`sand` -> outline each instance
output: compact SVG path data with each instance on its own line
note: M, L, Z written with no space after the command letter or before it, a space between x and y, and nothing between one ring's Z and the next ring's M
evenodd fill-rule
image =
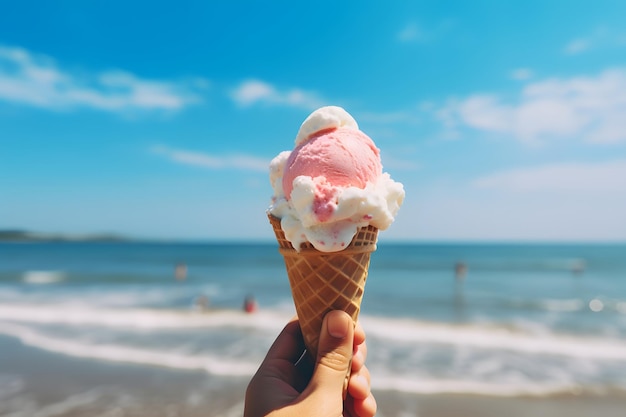
M243 396L249 378L216 376L199 371L182 371L165 368L99 361L69 357L26 346L12 338L0 336L0 417L127 417L219 417L241 416L243 411ZM502 398L460 395L417 395L387 392L375 392L379 407L378 416L387 417L531 417L624 417L626 413L626 398L614 396L575 395L544 398Z
M542 398L498 398L481 396L459 395L415 395L380 393L376 396L380 411L377 415L387 417L406 417L410 416L429 417L622 417L626 416L626 398L583 396L569 396Z

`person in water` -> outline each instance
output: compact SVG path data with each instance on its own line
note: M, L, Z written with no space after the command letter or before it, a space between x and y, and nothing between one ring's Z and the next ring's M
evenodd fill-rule
M305 346L297 317L292 319L275 340L258 370L248 385L245 398L244 417L281 417L286 416L313 417L374 417L377 407L376 402L371 392L370 374L365 364L367 350L365 342L365 334L359 323L355 326L350 316L342 311L331 311L324 317L318 350L318 355L315 361L305 354ZM349 370L351 371L346 388L344 384Z
M247 313L253 313L257 311L258 307L258 305L256 301L253 296L247 296L244 301L243 310Z
M187 265L183 263L179 263L175 266L174 275L176 280L179 281L185 281L187 277Z

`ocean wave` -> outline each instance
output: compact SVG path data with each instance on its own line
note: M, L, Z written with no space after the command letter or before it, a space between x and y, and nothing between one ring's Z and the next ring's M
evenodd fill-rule
M537 306L539 309L554 312L572 312L579 311L583 310L587 308L587 304L584 300L580 299L548 299L544 300L540 300L535 302L520 302L519 304L525 305L529 305L533 307Z
M530 333L519 330L513 330L499 326L492 326L476 324L466 325L461 325L425 322L409 319L392 319L370 316L362 316L363 325L367 330L368 338L373 338L410 343L430 343L471 347L487 350L503 350L534 354L553 355L604 360L626 360L626 342L617 339L601 338L557 334L549 332L540 334Z
M5 374L0 373L0 400L6 399L8 397L20 391L24 388L25 383L24 382L23 377L17 375Z
M66 277L63 271L31 270L33 271L27 271L23 274L22 281L29 284L40 285L52 284L57 283L63 281Z
M546 326L534 331L523 328L517 329L494 324L452 324L437 322L428 322L407 318L393 318L378 316L360 315L369 338L407 343L424 343L471 347L483 350L502 350L541 355L552 355L603 360L626 360L626 342L622 339L584 335L569 335L555 333ZM263 309L253 315L237 310L213 310L202 312L192 310L124 309L109 309L67 305L53 305L39 306L26 304L0 305L0 320L25 324L79 326L97 326L121 330L128 329L154 330L214 328L247 329L263 330L268 333L277 334L294 313L287 303L280 309Z
M537 381L501 381L487 382L456 379L412 378L378 375L372 372L372 389L380 391L394 391L411 394L429 395L442 394L460 394L481 395L493 397L546 397L564 394L573 394L578 395L587 392L599 395L618 392L626 393L626 387L619 388L615 387L583 387L577 382L552 382L548 383Z
M34 398L27 396L21 398L17 401L7 401L7 406L5 410L10 412L2 415L5 417L52 417L67 414L73 414L94 404L103 397L102 389L93 389L84 392L71 395L57 402L41 406Z
M467 259L463 263L472 271L513 271L517 272L526 271L569 271L575 273L583 273L587 268L587 260L583 258L568 257L558 258L544 258L535 256L524 258L487 257ZM386 270L427 270L436 271L447 270L451 271L463 256L460 253L458 258L415 258L415 252L406 252L407 256L400 259L395 258L388 259L381 255L372 268L376 270L384 268Z
M612 393L626 394L626 386L611 382L603 383L597 374L584 376L566 372L549 373L539 379L514 373L507 373L503 369L486 379L479 374L463 372L461 368L450 373L459 374L454 378L427 372L423 369L405 369L399 372L394 372L385 361L369 364L372 376L372 389L379 391L392 391L413 394L429 395L436 394L463 394L505 397L544 397L565 394L575 394L590 393L600 395ZM221 355L204 352L191 355L186 351L154 347L133 347L110 343L97 344L75 339L61 338L49 335L21 325L5 323L0 323L0 333L16 338L26 345L48 351L73 357L139 365L155 366L187 371L200 370L219 377L252 377L261 359L250 356L243 358L228 358ZM459 366L451 363L450 367Z
M169 310L121 308L117 309L92 308L79 305L50 305L42 306L23 304L19 305L0 305L0 320L14 321L23 323L91 326L98 326L125 329L173 329L223 327L246 328L264 328L270 330L280 330L293 314L293 312L276 310L264 310L251 315L239 310L210 310L203 312L192 310Z
M160 351L153 349L132 347L113 344L95 344L73 339L67 339L49 336L24 326L5 323L0 323L0 333L16 338L26 345L74 357L95 359L113 362L123 362L136 364L157 366L185 370L203 370L213 375L228 376L250 376L255 372L258 366L258 362L235 359L230 360L221 356L201 355L194 356L182 351Z
M606 297L596 297L598 298L581 299L583 298L563 299L540 299L536 300L524 299L514 299L502 302L503 307L508 309L512 308L539 311L562 313L571 313L583 311L587 311L596 312L604 310L609 312L626 313L626 301L619 299L613 299Z
M577 393L604 393L614 390L626 395L626 381L615 371L626 365L626 342L616 339L578 337L548 333L542 334L482 324L458 325L363 315L362 319L370 345L370 367L374 389L419 394L465 394L510 397L525 396L536 397ZM221 377L250 377L257 369L266 347L291 316L289 311L261 311L251 316L238 311L221 311L207 314L184 312L142 310L118 311L119 317L101 317L92 310L86 319L68 317L66 309L45 320L47 309L28 316L26 320L14 320L20 312L17 306L0 306L0 334L15 338L27 346L73 357L104 361L163 367L180 370L197 370ZM107 337L92 339L94 324L107 327ZM173 337L168 329L179 326L189 320L187 331ZM224 337L224 330L230 335L217 344L207 344L215 337ZM131 317L130 322L121 322L122 317ZM140 329L150 329L145 335ZM109 311L99 311L104 316Z

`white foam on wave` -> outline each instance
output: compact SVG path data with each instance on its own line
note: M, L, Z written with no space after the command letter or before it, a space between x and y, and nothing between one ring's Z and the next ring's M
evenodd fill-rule
M599 303L603 306L601 310L605 310L625 314L624 306L626 306L626 302L618 299L604 298L594 298L589 300L579 299L547 299L539 301L539 304L544 311L564 313L590 310L595 312L600 311L593 308L593 303Z
M466 394L505 397L517 397L521 396L544 397L560 394L579 393L583 389L576 383L544 383L536 381L500 382L489 382L447 379L415 378L406 378L376 375L372 371L372 389L382 391L394 391L412 394L432 395L437 394Z
M41 285L51 284L63 281L65 278L65 274L61 271L50 271L43 270L39 271L26 271L23 275L22 281L29 284Z
M157 351L145 348L138 348L108 344L93 344L75 340L61 339L40 333L21 325L5 323L0 323L0 333L14 337L26 345L45 350L74 357L143 365L166 367L179 370L202 370L217 376L232 377L251 377L258 367L258 361L225 358L220 356L202 355L191 356L188 352L176 351ZM528 378L500 378L491 381L437 378L423 375L402 375L392 374L378 364L371 368L372 378L372 388L381 391L394 391L412 394L467 394L508 397L525 396L542 397L564 393L578 393L585 389L592 389L570 378L564 378L547 381L539 381ZM614 387L612 388L626 391L626 387ZM596 386L594 389L599 392L604 388Z
M0 400L3 400L20 391L24 388L25 384L23 379L21 376L9 374L4 374L0 373ZM2 409L0 406L0 410Z
M567 299L563 300L559 299L547 299L542 301L541 300L541 305L544 309L548 311L559 312L572 312L579 311L585 309L586 305L585 300L577 299Z
M515 330L483 324L461 325L422 322L412 319L399 319L362 315L362 321L369 340L404 352L413 351L416 346L425 347L427 352L437 352L444 344L463 354L460 364L451 363L442 366L459 370L442 376L439 369L412 363L405 373L392 373L397 360L386 356L384 347L380 363L371 363L374 389L420 394L458 393L497 396L545 396L591 389L603 389L601 374L614 365L612 361L619 361L618 367L626 362L626 341L620 340L557 335L553 333ZM63 305L58 308L49 305L38 308L31 305L0 305L0 333L19 339L25 345L73 357L165 367L183 370L202 370L217 376L250 377L256 370L262 353L252 345L242 346L237 358L201 349L191 354L188 345L170 349L153 345L131 346L121 341L100 343L57 334L55 328L47 325L69 326L72 331L82 331L84 327L101 326L115 330L121 329L158 331L172 329L222 329L243 330L242 334L253 335L251 340L259 336L264 339L275 336L293 314L287 309L264 309L252 315L237 311L218 311L207 313L184 311L133 309L93 309ZM561 360L547 362L550 366L546 373L534 373L516 372L530 361L543 361L541 355L558 355L581 365L593 367L589 372L578 372L574 369L563 369L563 373L558 372ZM502 351L518 353L525 357L523 364L513 363L503 369ZM473 354L487 352L493 361L479 362ZM468 361L474 364L470 370L464 366ZM476 353L467 350L475 347ZM617 389L626 391L626 386Z
M98 389L94 389L88 391L68 396L61 401L41 406L31 398L26 398L19 402L19 410L12 411L7 414L3 414L3 417L52 417L74 412L80 411L81 408L87 407L93 404L102 397L102 392Z
M57 338L46 335L24 326L6 323L0 323L0 333L19 339L23 344L41 349L74 357L96 359L115 362L123 362L137 364L158 366L186 370L204 370L209 373L222 376L251 376L256 370L259 364L251 361L247 362L241 359L229 359L222 357L203 355L192 356L187 352L173 350L169 351L161 351L109 344L94 344L81 341Z
M262 310L252 314L247 314L242 311L234 310L209 310L205 312L189 310L121 309L92 308L80 305L49 305L41 306L30 304L9 304L0 306L0 320L39 324L52 324L82 326L98 326L123 329L144 329L148 330L194 328L210 328L219 327L267 329L273 331L279 331L294 313L287 310Z
M544 327L540 331L519 329L514 330L500 326L484 324L471 324L461 325L427 322L406 318L389 318L377 316L361 315L361 320L367 332L368 338L392 342L441 344L456 347L469 347L484 350L502 350L537 355L552 355L599 360L626 360L626 340L615 338L556 334ZM152 330L217 328L262 330L268 333L277 334L294 313L290 308L262 309L253 315L237 310L217 310L206 312L187 310L124 309L98 308L79 305L66 305L2 304L0 308L0 321L23 324L104 327L116 330Z
M623 340L583 336L557 335L553 333L538 334L515 331L501 327L481 325L459 325L423 322L410 319L391 319L369 316L362 316L361 320L367 331L368 338L373 338L410 343L431 343L475 348L487 350L503 350L542 355L552 355L603 360L626 360L626 344Z

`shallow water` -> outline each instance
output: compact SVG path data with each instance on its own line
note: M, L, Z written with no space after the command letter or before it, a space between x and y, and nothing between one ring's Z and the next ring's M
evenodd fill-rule
M626 245L428 245L380 245L372 260L361 316L367 334L373 387L380 391L419 393L464 393L494 396L542 396L573 392L626 393ZM46 351L93 360L202 371L225 380L251 376L277 333L294 312L284 265L275 245L123 243L1 243L0 248L0 333ZM253 315L245 314L241 309L244 298L253 293L261 309ZM186 264L186 279L174 279L176 264ZM193 304L203 294L209 301L209 310L202 310ZM455 265L462 263L467 268L464 278L455 277Z

